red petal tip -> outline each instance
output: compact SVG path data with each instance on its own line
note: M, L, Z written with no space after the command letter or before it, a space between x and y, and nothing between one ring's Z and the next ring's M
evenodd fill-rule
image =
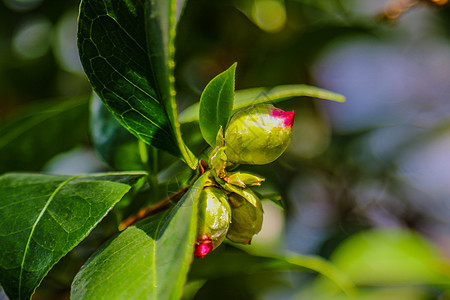
M213 246L211 240L209 239L210 240L205 240L195 245L194 256L198 258L202 258L206 256L207 254L213 250Z
M277 117L283 119L285 128L286 127L292 127L293 125L295 115L295 111L284 111L280 109L276 108L272 111L271 115L275 117Z

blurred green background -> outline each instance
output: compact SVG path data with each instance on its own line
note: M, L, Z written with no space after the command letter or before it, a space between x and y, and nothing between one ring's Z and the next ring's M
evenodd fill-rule
M344 104L298 98L279 104L283 108L296 110L294 136L286 153L275 163L248 169L267 177L262 194L282 195L284 209L266 200L263 231L254 240L255 249L317 255L329 259L358 286L357 299L450 299L450 8L446 1L434 1L312 0L189 0L180 23L176 43L176 74L179 106L180 110L199 100L201 91L210 79L238 61L236 89L301 83L313 85L346 95L348 101ZM76 23L79 0L0 0L0 173L25 170L70 174L108 170L107 166L95 153L89 130L89 99L91 90L80 64L76 44ZM185 293L187 299L347 299L332 282L313 273L281 270L266 262L252 262L246 254L225 245L205 259L194 262ZM67 299L71 280L81 264L109 232L108 217L92 235L54 268L38 290L35 299ZM203 149L195 133L187 141L194 148ZM417 4L397 18L397 13L409 3Z

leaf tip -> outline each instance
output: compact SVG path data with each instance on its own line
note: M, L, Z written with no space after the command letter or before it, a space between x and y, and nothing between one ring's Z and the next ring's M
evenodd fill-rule
M338 96L337 101L341 103L345 103L346 101L346 97L343 95L339 95L339 98Z

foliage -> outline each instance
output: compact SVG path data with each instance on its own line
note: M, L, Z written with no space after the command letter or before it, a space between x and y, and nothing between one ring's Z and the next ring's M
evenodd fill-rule
M158 1L147 3L133 1L113 3L95 0L84 0L80 8L78 39L81 61L95 91L116 120L141 141L183 159L194 170L198 163L181 138L174 97L173 76L173 44L176 13L184 3ZM83 239L144 173L110 173L94 175L62 176L8 173L0 179L2 205L0 210L3 224L11 223L15 226L2 226L2 283L7 294L13 299L28 299L52 266ZM174 208L154 215L140 225L130 227L111 240L88 261L77 276L72 286L72 297L79 299L111 299L156 297L160 299L179 298L192 256L192 250L195 242L197 218L197 201L207 177L205 173L190 189ZM200 99L199 122L204 139L214 148L219 128L225 128L232 111L234 99L235 64L230 69L214 78L206 87ZM129 137L94 99L92 110L94 118L91 124L98 151L114 165L114 154L109 151L118 147L127 147L125 142ZM42 116L35 121L31 119L29 127L41 123ZM273 98L288 98L282 93L274 94ZM148 174L154 179L155 174Z
M341 94L304 84L286 84L276 76L285 76L278 70L265 71L261 60L253 73L264 74L262 83L271 87L239 89L241 61L238 56L214 69L215 75L191 104L176 88L182 90L182 71L175 69L175 59L183 60L190 46L184 34L176 43L183 50L175 55L176 36L195 23L195 0L186 22L181 17L186 5L184 0L125 1L83 0L79 8L78 29L78 46L81 62L92 89L87 96L60 99L35 106L0 126L0 179L0 287L10 299L30 299L35 292L50 290L52 280L74 299L149 299L210 298L225 299L239 296L248 299L255 297L250 289L283 286L295 297L306 299L361 297L405 297L424 294L423 285L444 292L450 284L448 264L433 244L410 230L366 230L366 225L353 225L347 233L348 223L338 223L336 234L324 241L318 255L303 255L289 251L275 237L270 244L237 245L231 241L245 242L261 229L262 220L252 215L262 215L263 208L270 213L270 200L289 199L288 187L294 178L308 175L307 167L314 165L312 178L349 176L348 182L333 181L329 187L332 195L348 195L347 185L361 174L383 179L387 170L373 167L373 158L359 158L354 150L364 133L342 134L336 133L333 142L324 142L330 150L310 160L299 159L293 149L281 162L259 167L248 165L240 166L227 158L225 133L229 122L235 112L257 104L274 104L297 108L298 122L327 123L314 102L286 101L306 97L328 100L338 105L346 100ZM234 225L248 230L241 240L231 235L226 242L203 259L193 258L194 249L199 243L198 224L205 226L198 203L204 187L221 188L231 208ZM303 7L306 16L325 15L332 19L324 28L312 25L299 40L298 55L307 61L334 33L344 35L351 31L372 33L373 27L360 25L340 26L333 23L333 5L313 4L308 1L292 1ZM102 172L71 175L47 174L65 151L91 146L103 161ZM259 5L263 2L254 0L254 10L250 12L245 3L235 7L262 30L274 34L277 26L264 24ZM313 126L311 135L320 140L331 136L328 127ZM336 209L336 213L348 212L350 203ZM415 140L407 140L399 149L409 148ZM295 204L287 203L285 215L289 215ZM286 70L296 60L288 57ZM231 296L226 289L228 283L233 287ZM343 242L342 232L352 236ZM178 113L178 105L188 108ZM242 224L235 220L242 213ZM247 225L256 220L258 224L253 227ZM262 39L256 43L268 47ZM294 279L288 279L286 274L294 274ZM232 203L233 198L245 203ZM248 60L258 58L253 53ZM282 283L269 281L281 279Z
M29 299L37 286L52 266L63 256L81 241L122 197L138 179L142 177L144 173L113 173L90 175L66 176L54 175L9 173L0 177L0 187L1 203L0 215L2 222L1 247L2 255L0 263L2 271L1 276L2 285L9 296L14 299Z

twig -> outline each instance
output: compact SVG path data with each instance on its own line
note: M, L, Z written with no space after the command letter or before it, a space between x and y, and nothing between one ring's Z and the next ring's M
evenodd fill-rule
M383 10L379 15L379 17L382 21L387 22L396 20L401 17L401 16L412 8L416 6L421 3L429 4L437 6L442 6L448 3L448 0L395 0L388 2L385 6Z
M184 187L179 190L173 194L149 207L141 209L137 214L129 217L125 220L119 225L119 230L121 231L125 229L136 222L150 216L162 211L168 208L172 204L177 203L183 196L187 191L190 187Z

